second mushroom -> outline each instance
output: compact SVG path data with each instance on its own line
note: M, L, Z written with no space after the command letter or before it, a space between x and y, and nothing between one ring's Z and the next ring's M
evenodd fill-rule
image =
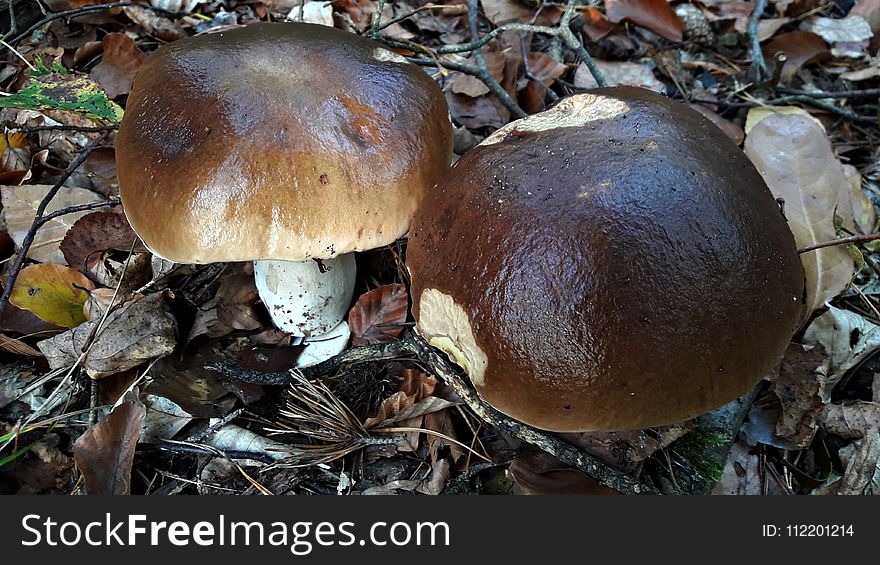
M379 44L347 32L310 24L259 24L187 39L163 46L150 56L135 79L115 146L120 192L131 226L155 255L179 263L254 261L258 291L277 328L310 341L300 365L318 363L345 348L350 333L343 319L350 304L355 280L355 261L352 253L388 245L406 233L417 204L449 167L452 139L446 102L440 89L421 69Z

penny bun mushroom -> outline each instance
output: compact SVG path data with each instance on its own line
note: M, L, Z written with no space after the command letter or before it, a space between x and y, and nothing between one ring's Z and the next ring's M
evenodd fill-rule
M804 276L793 238L776 201L751 162L716 126L694 110L647 90L619 86L564 98L553 109L510 123L464 155L420 207L414 219L407 252L418 332L465 369L482 399L508 415L536 427L554 431L618 431L681 422L733 400L751 388L777 364L803 316Z
M157 256L179 263L254 261L260 294L278 328L309 339L332 330L342 321L353 294L355 261L349 253L388 245L405 234L419 201L449 167L453 141L447 106L441 90L421 69L376 42L329 27L297 23L263 23L165 44L149 57L136 76L116 142L118 177L126 214L134 230Z

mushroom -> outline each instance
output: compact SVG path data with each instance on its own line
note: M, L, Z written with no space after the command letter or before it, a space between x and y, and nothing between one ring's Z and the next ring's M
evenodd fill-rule
M131 226L155 255L179 263L254 261L259 293L277 327L324 346L323 359L345 347L349 333L343 318L352 298L355 270L353 252L386 246L405 234L419 201L449 167L453 141L446 102L440 88L418 67L379 44L353 34L323 26L298 23L256 24L164 45L148 58L134 81L115 146L121 197ZM311 363L322 360L306 354Z
M619 86L564 98L552 109L505 125L463 156L420 207L413 221L407 253L418 333L464 368L481 397L505 414L536 427L554 431L622 431L683 421L731 401L750 389L778 363L803 315L804 276L793 238L776 201L752 163L716 126L694 110L647 90Z

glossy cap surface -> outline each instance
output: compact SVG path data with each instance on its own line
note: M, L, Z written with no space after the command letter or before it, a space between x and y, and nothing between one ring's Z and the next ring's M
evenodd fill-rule
M116 143L117 167L121 194L130 223L151 250L164 258L185 264L265 259L296 260L327 257L387 245L405 233L418 202L448 168L453 140L446 102L438 86L419 68L375 42L325 26L295 23L258 24L170 43L152 54L136 76Z
M757 383L777 364L802 317L804 277L791 232L765 183L743 152L706 118L683 105L644 89L622 87L598 90L564 99L554 109L507 125L466 154L422 204L413 221L407 253L418 331L466 369L481 397L504 413L536 427L558 431L626 430L683 421L735 399Z

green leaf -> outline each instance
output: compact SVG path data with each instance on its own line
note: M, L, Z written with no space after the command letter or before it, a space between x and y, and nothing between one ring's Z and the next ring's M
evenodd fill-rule
M19 92L0 98L0 107L6 107L30 110L62 110L85 116L101 125L110 125L120 122L123 114L122 108L110 99L97 83L84 75L66 74L55 72L40 74L44 70L51 70L43 67L36 72L31 74L31 78Z

